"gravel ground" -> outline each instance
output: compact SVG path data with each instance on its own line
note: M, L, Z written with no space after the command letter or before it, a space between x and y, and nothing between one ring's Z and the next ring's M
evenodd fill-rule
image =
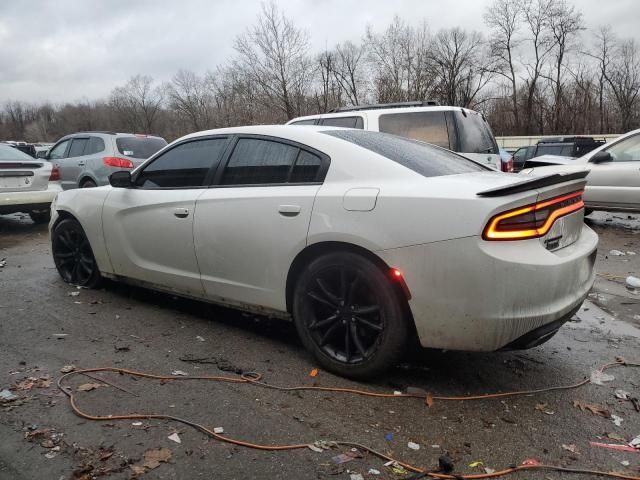
M599 277L589 302L549 343L528 351L485 354L418 352L375 382L360 384L323 372L309 376L315 365L303 349L291 324L113 283L100 290L78 290L60 281L50 256L46 229L18 216L0 217L0 259L7 258L0 272L0 391L17 387L18 400L0 403L0 479L142 478L149 479L350 478L350 474L362 474L364 478L402 478L369 454L337 466L331 458L350 449L344 447L319 454L308 449L282 452L267 452L229 445L210 438L188 426L165 420L121 420L93 421L74 416L67 398L55 386L65 364L83 368L112 366L167 375L178 369L193 375L235 376L235 372L258 371L266 382L277 385L315 385L364 388L380 392L418 388L437 395L462 395L541 388L580 381L598 366L621 356L640 363L640 297L625 289L623 276L640 274L640 228L636 218L596 213L589 222L602 238L597 263ZM116 374L96 374L96 378L78 376L68 379L81 409L95 416L138 412L174 415L212 427L222 427L229 437L268 444L310 443L320 439L359 442L420 467L437 468L439 457L447 452L459 473L485 473L485 468L497 470L530 458L562 466L624 472L640 476L640 454L591 447L589 442L621 443L640 434L640 415L631 402L615 398L616 388L640 397L640 370L628 367L609 370L615 378L603 385L503 399L459 402L436 401L428 408L420 399L380 399L325 392L285 392L249 385L195 381L164 382ZM591 478L586 475L528 472L509 476L518 479ZM622 419L620 423L574 406L574 401L594 405ZM159 449L164 461L142 473L146 452ZM78 391L78 386L90 383L101 385L90 391ZM610 255L614 249L639 255ZM167 438L177 432L181 444ZM408 447L409 441L420 445L419 451Z

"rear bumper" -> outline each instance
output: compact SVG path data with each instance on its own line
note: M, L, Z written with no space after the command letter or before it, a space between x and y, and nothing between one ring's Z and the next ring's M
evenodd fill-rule
M27 213L34 210L39 210L48 209L53 200L62 189L59 182L49 182L47 190L16 192L12 192L0 193L0 214L5 214L21 212Z
M517 348L518 339L528 340L526 335L533 331L532 337L541 337L558 328L578 309L588 294L595 277L594 264L598 238L592 230L583 225L580 236L575 243L555 251L548 251L538 239L510 242L487 242L478 237L470 237L416 246L377 252L389 265L401 269L412 296L409 304L421 344L425 347L456 350L479 351L493 351L505 348ZM548 332L543 327L552 325Z

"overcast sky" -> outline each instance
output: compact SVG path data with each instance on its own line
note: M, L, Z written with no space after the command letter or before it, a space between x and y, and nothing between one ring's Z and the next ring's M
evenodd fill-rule
M261 0L55 0L0 0L0 103L11 100L43 101L69 101L106 96L114 86L123 83L134 74L146 74L162 81L169 80L178 69L188 69L200 73L213 69L233 55L233 40L257 19L261 6ZM318 50L345 40L360 40L368 24L379 31L384 29L396 14L414 24L425 18L432 31L456 26L483 31L482 15L489 0L313 0L279 0L278 4L299 26L309 32L312 46ZM638 26L638 0L574 0L574 4L582 11L588 28L610 23L621 37L640 37Z

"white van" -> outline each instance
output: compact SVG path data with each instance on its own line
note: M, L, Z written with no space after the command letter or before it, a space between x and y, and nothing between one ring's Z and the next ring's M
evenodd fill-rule
M328 113L295 118L286 123L290 125L318 125L353 128L390 133L440 146L459 153L464 156L495 169L508 172L513 171L513 161L502 161L496 140L484 116L477 112L459 107L439 106L433 102L404 102L396 103L344 107L332 110Z

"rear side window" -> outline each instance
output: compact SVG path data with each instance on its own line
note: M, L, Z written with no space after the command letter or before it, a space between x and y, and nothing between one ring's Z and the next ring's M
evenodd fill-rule
M88 146L85 150L85 155L95 154L101 152L105 150L105 145L103 139L98 137L90 137L89 141Z
M322 164L320 157L304 150L300 150L296 161L291 173L289 180L290 183L305 183L317 181Z
M315 119L310 119L306 120L302 120L294 122L293 122L289 125L315 125L317 120Z
M444 112L409 112L403 113L384 114L379 117L379 131L389 133L433 144L447 149L451 148L446 120Z
M133 136L131 137L122 137L116 138L116 143L118 150L122 155L134 158L143 159L148 158L168 144L164 139L155 137L142 137Z
M319 125L348 128L364 129L363 118L359 116L352 116L350 117L338 117L324 118L320 120Z
M136 180L136 185L145 188L176 188L199 187L203 186L208 173L213 168L217 166L228 142L228 138L216 138L193 141L181 144L160 155L142 170Z
M385 157L426 177L431 177L485 171L490 169L449 151L425 143L388 134L378 132L351 130L331 130L322 133L347 141Z
M499 154L498 148L493 135L489 126L482 116L476 113L468 112L465 116L462 112L456 111L454 115L458 129L459 143L460 143L458 151L462 153L488 153Z
M86 146L89 141L89 138L75 138L73 140L67 156L68 158L76 157L84 155L84 151Z
M299 148L293 146L273 141L250 138L240 138L225 168L221 182L224 185L274 184L287 182L291 168L297 157Z

